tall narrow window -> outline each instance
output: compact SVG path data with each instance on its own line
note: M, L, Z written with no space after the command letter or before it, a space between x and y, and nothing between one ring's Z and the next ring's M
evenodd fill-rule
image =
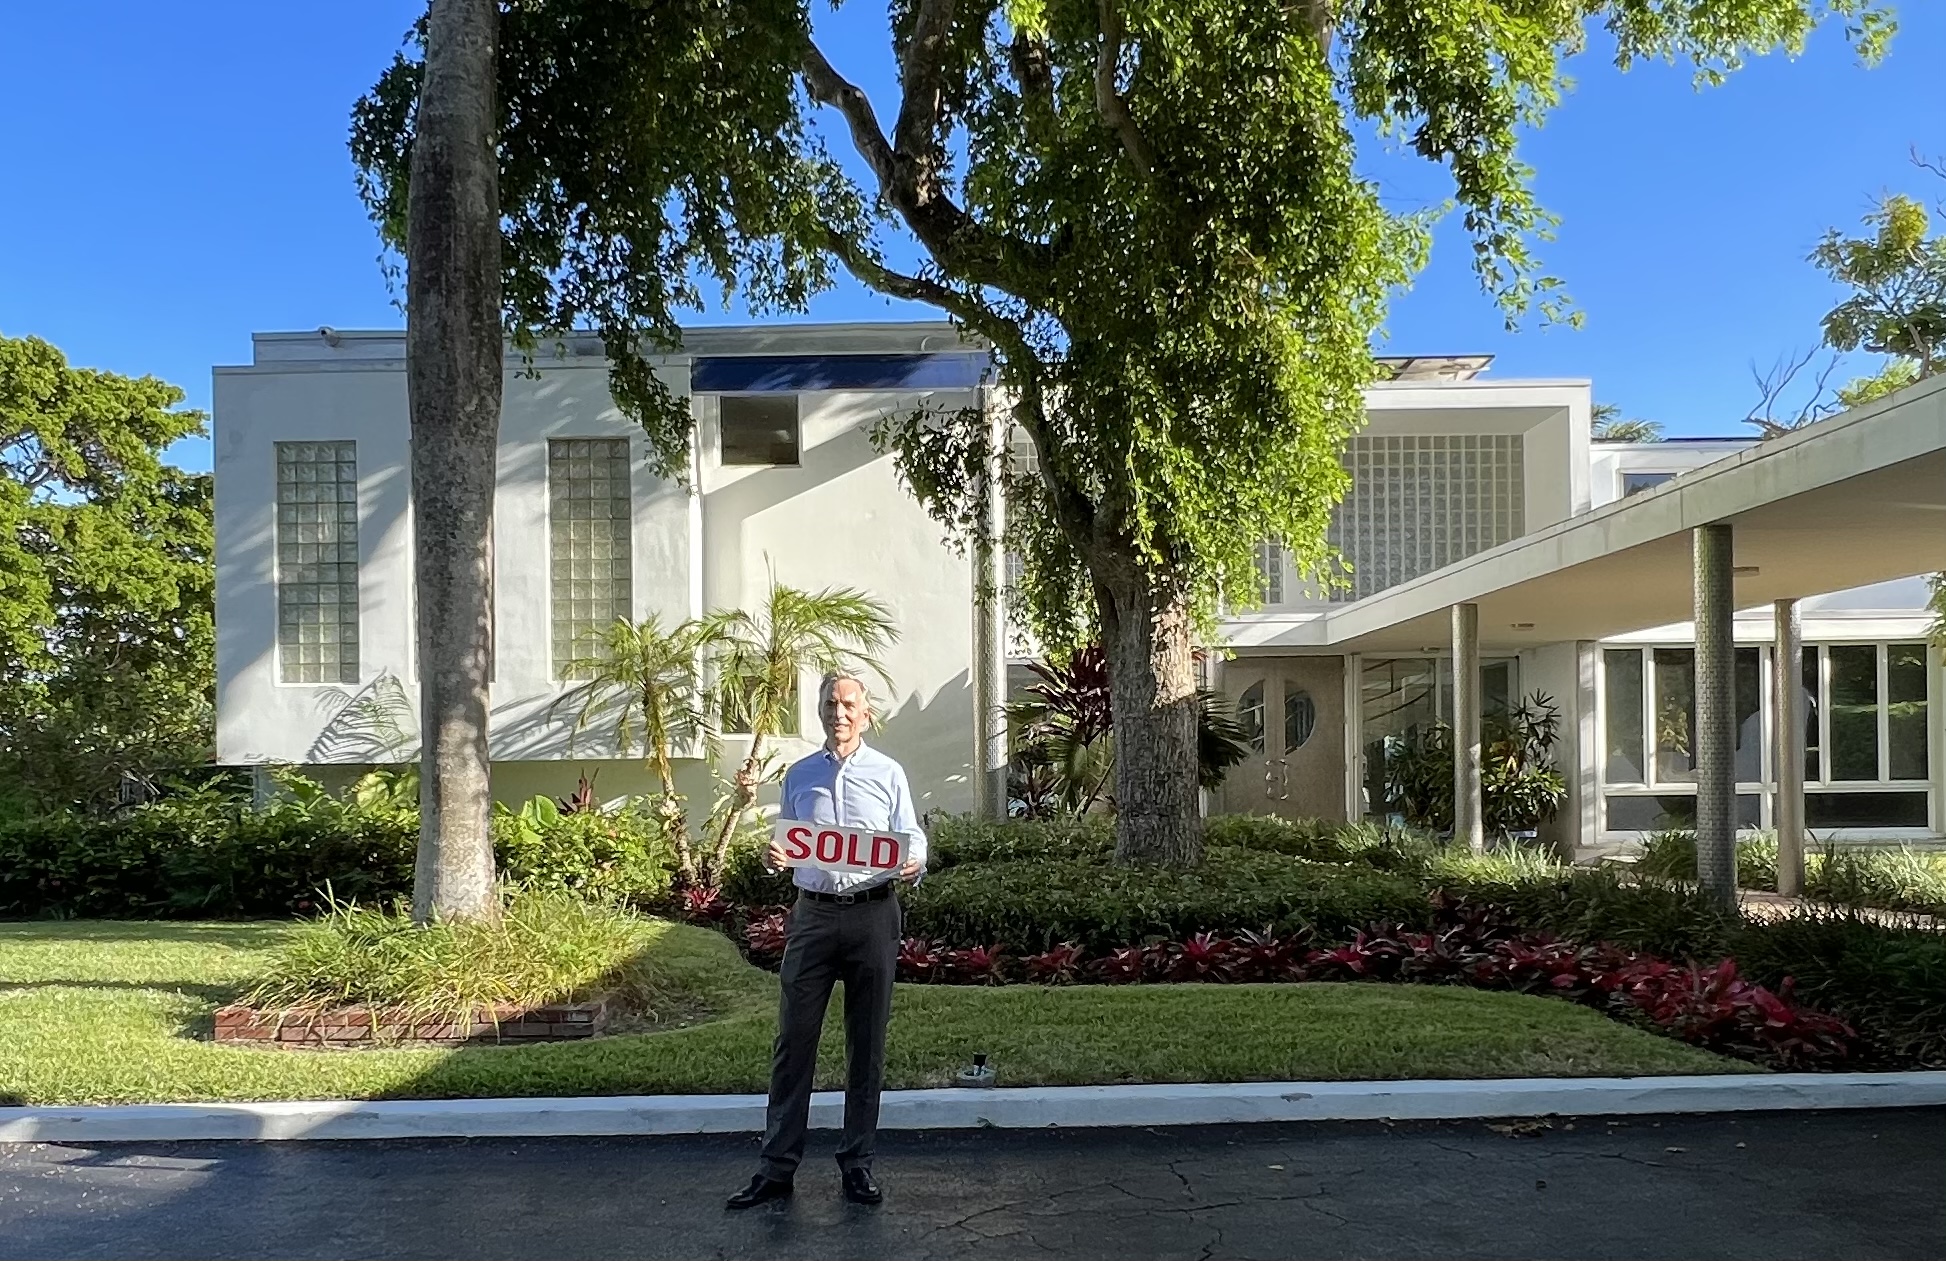
M1879 779L1879 736L1878 648L1869 645L1833 645L1828 649L1831 753L1830 758L1831 781L1874 781Z
M630 463L627 438L554 440L549 442L549 470L552 661L557 678L585 675L575 664L593 653L599 636L616 620L632 616Z
M357 468L354 442L342 441L276 443L276 528L279 679L286 683L357 683L359 673Z
M1643 703L1644 674L1641 649L1629 648L1604 650L1604 702L1606 734L1606 781L1611 784L1643 784L1648 782L1644 752Z
M1267 539L1258 544L1256 552L1256 564L1262 581L1263 601L1267 606L1284 603L1284 549L1281 543Z
M1887 646L1887 707L1888 773L1891 780L1924 780L1928 770L1926 647L1923 643L1895 643Z

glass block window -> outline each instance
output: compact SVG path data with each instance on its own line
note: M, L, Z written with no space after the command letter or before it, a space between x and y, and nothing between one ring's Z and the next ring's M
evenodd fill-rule
M626 438L550 440L548 477L550 512L551 605L551 652L556 678L575 677L574 661L593 652L596 638L618 619L632 616L631 552L632 520L629 444Z
M359 672L357 473L354 442L284 442L276 444L277 514L276 534L279 678L286 683L356 683Z
M1281 543L1268 539L1258 543L1256 551L1256 565L1262 581L1263 602L1267 605L1283 604L1285 597L1285 551Z
M1524 532L1524 461L1522 436L1515 434L1364 436L1351 439L1344 457L1352 488L1333 514L1329 538L1352 567L1349 586L1333 590L1330 599L1339 602L1361 599L1510 540Z

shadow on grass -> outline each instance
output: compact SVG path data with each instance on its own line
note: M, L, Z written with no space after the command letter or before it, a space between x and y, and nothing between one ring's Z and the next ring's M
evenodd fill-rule
M192 921L136 920L116 921L0 920L0 947L12 943L65 943L162 942L190 945L206 943L220 936L222 944L244 950L265 949L281 943L296 924L270 923L262 921Z
M197 982L168 980L136 981L57 979L44 979L33 981L0 981L0 991L25 991L68 988L120 991L176 993L220 1006L234 1000L244 987L234 984L216 985Z

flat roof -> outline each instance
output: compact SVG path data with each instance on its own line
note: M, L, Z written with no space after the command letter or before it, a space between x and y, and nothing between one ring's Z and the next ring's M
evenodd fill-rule
M1388 590L1300 622L1253 621L1236 625L1230 642L1240 650L1312 646L1352 651L1412 651L1450 642L1450 606L1477 603L1482 646L1500 651L1570 640L1592 640L1688 621L1693 617L1692 530L1719 521L1733 526L1737 608L1744 609L1946 569L1946 376L1726 457L1660 486L1534 532Z

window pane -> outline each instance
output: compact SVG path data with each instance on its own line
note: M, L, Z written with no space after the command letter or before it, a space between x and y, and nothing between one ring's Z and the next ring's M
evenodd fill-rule
M1692 740L1694 713L1694 655L1691 649L1656 649L1654 654L1656 700L1655 761L1656 781L1663 783L1691 783L1696 779Z
M1831 778L1835 781L1875 781L1879 780L1878 739L1877 650L1876 645L1843 645L1829 647L1830 691Z
M277 443L275 447L277 500L276 529L279 678L286 683L356 683L359 676L358 634L357 481L354 441Z
M1888 731L1890 775L1893 779L1926 779L1928 772L1926 649L1923 643L1888 644L1887 683Z
M1604 652L1605 681L1603 698L1607 753L1605 776L1607 783L1646 783L1644 769L1642 699L1643 677L1642 652L1636 649L1611 649Z
M1801 683L1803 690L1800 699L1805 718L1805 778L1807 782L1819 782L1822 778L1818 708L1820 700L1819 650L1809 646L1802 651Z
M1437 718L1435 707L1445 663L1429 658L1365 659L1361 669L1361 707L1364 739L1363 766L1366 802L1373 811L1383 812L1386 805L1384 783L1385 750L1388 744L1433 723Z
M1284 751L1288 753L1302 747L1310 738L1315 728L1316 718L1316 707L1309 693L1302 690L1289 690L1284 695Z
M1610 795L1605 798L1608 831L1654 831L1672 828L1694 828L1696 821L1696 800L1693 794L1669 794L1656 796ZM1739 829L1755 829L1761 825L1761 797L1756 794L1741 794L1736 799L1735 826Z
M799 461L799 422L798 401L796 395L723 395L719 402L719 418L721 462L726 465L796 465Z
M573 663L594 653L600 635L617 620L632 617L630 458L627 438L557 440L549 442L550 556L552 596L550 618L552 660L557 678L581 677L586 673Z
M1903 827L1922 828L1927 826L1927 794L1922 791L1910 792L1814 792L1806 794L1806 823L1813 827Z
M1511 712L1515 698L1514 671L1515 663L1507 660L1485 662L1481 668L1482 690L1482 714Z
M1524 531L1524 438L1519 434L1482 435L1424 434L1407 436L1357 436L1347 445L1343 464L1351 476L1350 491L1333 514L1328 536L1351 567L1350 586L1330 593L1334 602L1359 599L1512 539Z
M1677 475L1672 472L1624 472L1621 476L1622 494L1624 498L1666 483L1673 480Z
M1266 746L1265 725L1265 685L1263 680L1258 680L1245 689L1238 700L1238 717L1246 733L1251 749L1260 753L1264 751Z
M1736 715L1735 771L1738 782L1758 782L1762 776L1763 736L1762 729L1763 696L1762 690L1761 650L1756 648L1740 648L1735 651L1734 670L1734 688Z
M1284 547L1274 540L1266 540L1257 545L1256 564L1262 584L1263 601L1267 606L1284 603Z

